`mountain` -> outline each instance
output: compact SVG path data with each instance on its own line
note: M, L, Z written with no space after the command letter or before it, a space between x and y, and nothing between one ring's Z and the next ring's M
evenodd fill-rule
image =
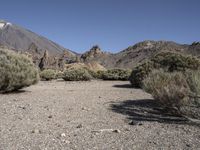
M140 42L121 51L113 54L108 52L102 51L98 45L93 46L90 50L82 54L78 54L70 50L63 47L48 39L21 27L17 25L4 21L0 21L0 47L6 47L7 49L11 49L15 51L19 51L26 54L32 58L34 63L42 69L47 68L63 68L66 63L82 62L87 64L88 63L98 63L103 66L107 68L129 68L131 69L139 63L143 62L151 57L156 54L163 51L169 51L182 53L194 55L200 57L200 42L195 42L190 45L186 44L180 44L170 41L155 41L149 40Z
M101 50L98 46L94 46L91 50L83 54L81 57L84 62L89 62L96 61L100 64L107 68L129 68L131 69L139 63L141 63L152 57L154 55L160 52L167 51L176 52L198 56L200 56L200 43L198 42L194 42L194 43L190 45L184 44L180 44L170 41L153 41L147 40L149 41L144 41L136 44L127 48L126 49L114 54L103 52Z
M63 53L63 51L65 51L69 52L70 55L75 55L75 52L69 51L71 50L66 49L52 41L48 39L33 32L23 28L17 25L4 21L1 20L0 23L0 45L2 45L7 48L19 51L26 51L30 49L36 48L39 53L44 53L45 49L46 50L48 51L50 55L58 55Z

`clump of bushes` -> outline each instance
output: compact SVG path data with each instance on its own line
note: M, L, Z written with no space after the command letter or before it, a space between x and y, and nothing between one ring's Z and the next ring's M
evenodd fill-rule
M46 80L47 81L52 80L56 78L56 71L52 69L46 69L40 72L40 77L42 80Z
M133 87L137 87L137 88L142 86L142 82L154 68L159 68L154 66L156 65L151 61L148 61L135 67L132 71L129 79Z
M191 98L193 98L195 104L199 106L200 108L200 70L195 70L197 71L188 71L185 73L188 85L189 85L191 93L192 93Z
M131 74L130 79L131 84L135 87L142 87L142 82L148 75L152 70L157 69L163 69L168 72L181 71L186 71L187 69L196 70L200 68L200 61L198 58L177 53L167 52L163 52L158 54L153 57L148 61L142 64L140 64L133 69Z
M16 52L12 52L9 50L4 50L0 49L0 91L1 93L14 91L22 88L27 87L38 82L39 78L38 71L32 62L27 56L15 53Z
M87 69L81 68L71 68L66 70L65 70L63 74L63 79L66 81L88 81L92 79L92 77L89 73Z
M128 80L130 76L131 72L130 70L120 69L112 69L102 72L102 75L101 76L103 80Z
M63 72L62 71L58 71L56 74L56 79L62 79L63 77Z
M198 118L200 117L199 106L200 106L199 95L198 95L200 91L200 71L188 71L187 73L177 72L166 72L162 70L153 70L149 75L143 82L143 88L146 92L151 93L155 100L156 100L160 103L162 107L167 108L165 109L170 111L168 112L174 113L180 115L189 115L193 117Z
M158 70L154 70L156 71L152 71L146 79L144 79L143 83L143 87L145 91L149 93L164 106L172 108L175 108L180 109L178 108L186 103L187 103L188 99L189 92L189 87L186 80L184 75L182 73L178 72L170 73Z

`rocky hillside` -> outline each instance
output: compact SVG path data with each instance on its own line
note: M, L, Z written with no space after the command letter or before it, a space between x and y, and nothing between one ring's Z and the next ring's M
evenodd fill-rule
M98 46L94 46L91 50L83 54L81 57L84 62L96 61L107 68L132 68L139 63L140 63L148 59L154 55L160 52L164 51L168 51L177 52L195 55L200 57L200 43L196 42L190 45L183 44L179 44L174 42L168 41L144 41L131 46L124 50L118 53L112 54L104 52L102 52L100 48Z
M63 68L65 64L68 64L76 62L86 63L98 63L103 66L107 68L132 68L139 63L143 62L157 53L164 51L170 51L184 53L193 55L200 56L200 42L195 42L190 45L184 44L179 44L174 42L168 41L145 41L138 43L123 50L118 53L113 54L101 50L99 46L94 46L88 51L81 55L62 47L55 43L47 39L17 25L4 21L0 21L0 47L24 53L32 58L35 64L41 68Z

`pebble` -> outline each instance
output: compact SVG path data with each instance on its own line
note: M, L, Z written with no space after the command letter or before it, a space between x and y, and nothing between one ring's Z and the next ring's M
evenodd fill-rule
M84 125L80 124L76 127L78 128L82 128L83 126Z
M113 130L113 132L118 133L122 132L118 129L114 129L116 130Z
M62 132L61 137L66 137L66 135L67 134L63 133Z
M67 144L70 144L71 142L67 140L62 141Z
M32 133L38 134L42 132L38 129L34 129L33 131L32 129Z
M50 115L49 114L48 118L52 118L54 116Z
M129 125L137 125L137 122L133 121L129 122Z
M192 147L188 144L186 144L187 147Z

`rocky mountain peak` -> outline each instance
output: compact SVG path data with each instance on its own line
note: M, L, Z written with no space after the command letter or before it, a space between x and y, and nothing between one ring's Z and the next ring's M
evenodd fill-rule
M0 20L0 28L1 30L7 27L7 26L11 26L12 24L9 22L3 21L5 20Z
M94 46L90 49L91 54L92 53L97 54L102 53L101 49L98 45L96 45Z
M103 52L102 52L99 46L97 45L94 46L88 51L81 55L81 57L83 60L87 60L93 58L101 56L101 55L105 53Z

